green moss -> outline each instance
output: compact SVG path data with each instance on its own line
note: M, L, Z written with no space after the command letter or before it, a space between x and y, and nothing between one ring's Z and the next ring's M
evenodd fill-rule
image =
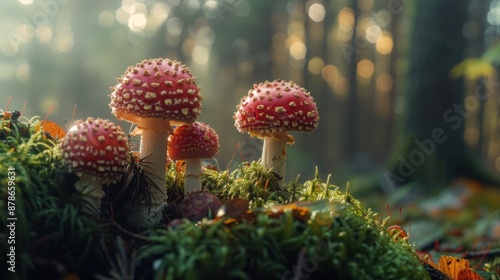
M6 223L11 216L8 210L9 167L15 170L15 189L16 245L16 274L4 270L0 272L0 279L27 279L36 276L40 279L55 279L74 274L83 279L106 278L123 279L133 276L138 279L290 279L294 276L311 279L333 278L340 279L427 279L426 272L415 255L412 246L404 240L394 240L385 231L384 222L377 219L375 214L365 208L347 192L342 194L339 188L319 179L318 172L313 180L300 183L298 177L281 189L277 187L275 174L262 168L258 162L245 163L233 171L207 171L203 179L203 187L218 196L224 203L236 197L247 199L252 207L251 211L232 217L224 217L195 224L187 221L175 228L153 230L149 232L133 232L121 224L120 210L131 197L147 196L148 182L143 173L140 161L132 155L128 171L117 184L107 187L102 217L92 217L82 212L85 201L74 187L77 177L68 173L54 139L40 131L36 120L16 121L2 119L0 129L0 233L3 239L9 235ZM183 174L171 166L167 171L167 187L171 204L175 205L182 200ZM10 247L6 242L0 242L0 261L5 263Z
M76 192L73 185L77 178L67 173L55 141L40 131L36 132L37 121L15 122L1 121L2 132L5 137L0 142L0 233L3 239L11 234L5 223L11 223L7 218L15 218L15 243L0 242L1 253L0 262L6 264L6 254L11 251L11 246L15 247L16 274L3 269L0 273L0 279L26 279L36 274L40 279L48 279L57 275L61 276L73 271L78 271L83 276L90 277L95 271L107 266L103 258L101 241L110 248L114 248L115 237L105 223L82 213L84 201L80 193ZM14 171L15 195L8 192L9 169Z
M354 214L355 211L340 211L332 214L329 210L313 212L313 218L305 222L295 219L291 212L287 211L280 218L273 218L263 213L257 214L253 222L243 221L226 225L227 220L222 219L216 222L206 221L198 226L191 223L184 224L175 229L161 230L151 236L155 244L141 247L139 257L141 265L145 269L142 273L153 279L420 279L428 279L427 273L405 241L396 241L383 230L379 223L367 223L365 219Z
M277 178L273 173L266 170L257 162L247 163L246 161L233 172L225 171L219 172L208 169L203 177L203 187L207 190L216 195L224 202L236 197L247 199L250 203L250 207L261 207L271 202L278 203L282 203L291 197L290 192L286 191L279 191L277 187Z

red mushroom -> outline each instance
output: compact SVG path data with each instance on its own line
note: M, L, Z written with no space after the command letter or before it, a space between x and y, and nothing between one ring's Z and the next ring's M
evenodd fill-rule
M102 189L103 184L115 183L122 175L125 170L128 163L128 140L121 128L108 120L89 118L85 121L77 120L74 125L68 132L60 144L63 159L70 171L76 173L81 179L76 182L75 186L78 191L82 192L89 203L86 210L88 213L100 215L100 203L104 193Z
M234 116L236 126L240 132L247 132L252 136L264 139L262 158L262 163L265 168L272 168L273 171L280 176L279 184L283 185L286 168L286 144L294 144L294 138L286 132L289 131L296 131L311 132L316 128L319 120L317 107L313 99L308 91L292 82L288 82L281 80L276 80L272 82L267 81L253 86L253 89L249 90L248 95L241 99L241 103L237 107L237 111Z
M219 143L217 134L208 124L200 122L196 122L192 124L185 124L178 127L174 130L173 134L169 136L168 153L170 158L174 160L185 160L186 164L185 179L185 195L191 192L201 190L201 178L203 174L202 167L202 158L212 158L219 152Z
M176 61L158 58L158 59L144 60L133 67L129 67L122 77L118 79L119 83L112 90L110 107L117 118L138 124L138 130L142 133L141 137L140 158L148 158L144 162L146 166L145 170L154 184L151 190L153 201L149 212L144 200L139 203L143 205L133 206L131 212L138 211L144 217L130 222L141 227L149 227L157 223L160 217L159 213L166 203L165 172L167 159L166 152L168 137L172 130L171 124L193 123L201 112L201 105L202 97L199 93L199 88L189 70L186 66Z

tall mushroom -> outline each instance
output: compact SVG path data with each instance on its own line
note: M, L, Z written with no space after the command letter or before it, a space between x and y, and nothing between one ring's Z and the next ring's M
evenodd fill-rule
M276 80L272 82L266 82L254 85L247 95L241 99L234 116L236 126L240 132L247 132L253 137L263 138L262 165L266 168L271 168L280 177L278 184L282 186L284 180L286 169L286 144L294 144L294 138L286 132L289 131L296 131L311 132L316 128L319 119L317 107L313 99L308 91L291 81Z
M185 160L186 165L185 178L185 185L184 194L186 195L191 192L201 190L201 178L203 174L202 169L202 158L212 158L219 152L219 145L218 136L215 131L208 124L200 122L195 122L192 124L186 124L179 126L174 130L173 134L169 136L168 153L169 157L174 160Z
M165 185L166 167L166 153L168 136L172 131L171 124L193 123L201 112L201 105L202 97L199 93L199 88L196 84L194 78L187 67L179 62L168 59L157 58L143 61L134 66L129 67L119 80L119 83L112 90L110 106L114 115L121 119L138 124L138 131L141 131L140 157L144 158L145 170L154 185L151 189L152 205L147 205L144 199L129 208L129 224L143 228L149 228L161 220L161 210L166 203L167 198Z
M89 203L85 208L85 212L99 216L101 200L104 195L102 184L116 183L125 171L128 161L128 153L129 151L128 140L121 128L108 120L89 118L85 121L77 120L74 125L68 132L60 144L63 160L71 172L75 172L80 178L75 185L76 189L81 192Z

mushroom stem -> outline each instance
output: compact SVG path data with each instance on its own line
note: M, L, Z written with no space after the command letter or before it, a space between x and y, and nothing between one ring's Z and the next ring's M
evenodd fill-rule
M140 158L144 159L145 171L150 176L150 180L154 183L157 188L158 199L166 200L165 180L167 157L167 150L168 132L151 129L143 129L141 139L140 154Z
M202 162L200 158L197 158L193 159L189 159L185 160L186 164L185 179L185 187L184 192L185 196L192 192L201 190L202 182L202 177L203 173L202 168Z
M102 188L102 184L98 182L87 176L83 176L75 183L75 187L77 191L83 194L83 199L86 203L83 208L83 212L89 214L93 216L100 216L101 212L101 201L105 194Z
M262 156L261 158L263 167L267 169L270 169L279 176L278 185L279 187L283 187L286 170L286 159L287 155L286 150L287 140L283 137L279 137L272 136L268 137L264 137Z
M167 145L168 137L171 128L168 121L161 121L161 126L158 126L159 121L153 120L143 119L138 127L142 130L140 150L140 158L144 160L144 170L153 184L149 189L151 197L151 205L147 205L145 200L141 200L129 209L129 213L128 222L132 225L142 228L149 228L153 227L160 221L162 217L161 213L162 209L167 203L166 182Z

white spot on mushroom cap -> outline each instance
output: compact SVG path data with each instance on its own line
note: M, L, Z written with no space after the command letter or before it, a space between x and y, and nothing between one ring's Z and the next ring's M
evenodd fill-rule
M145 99L147 100L156 99L156 94L157 93L153 92L148 91L147 93L146 91Z

